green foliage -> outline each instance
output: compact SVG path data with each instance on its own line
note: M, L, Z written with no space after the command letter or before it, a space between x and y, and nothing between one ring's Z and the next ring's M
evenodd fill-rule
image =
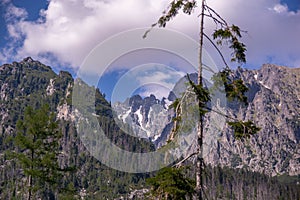
M3 114L7 111L8 115L1 120L3 124L0 129L0 199L23 199L28 191L28 181L29 177L25 173L20 161L16 158L19 154L29 155L30 151L21 146L16 145L16 125L18 120L25 122L24 111L26 107L31 107L34 114L43 105L48 103L51 111L54 111L61 105L67 103L70 107L72 102L73 78L68 72L62 72L55 74L50 67L45 66L37 61L29 63L15 63L5 65L0 75L0 83L9 85L5 91L6 99L0 101ZM87 194L86 199L112 199L129 192L133 188L144 184L146 175L142 174L130 174L111 169L102 164L91 156L82 143L79 135L73 122L62 118L59 122L59 128L62 132L62 138L59 139L59 165L57 182L53 184L38 178L34 178L32 188L37 192L31 197L35 199L49 199L52 193L56 193L55 199L80 199L79 194L82 188L86 188ZM129 151L140 152L147 152L154 151L154 145L146 139L142 139L130 136L121 130L113 120L110 104L105 99L98 89L94 94L95 100L95 110L97 115L99 115L99 123L110 140L121 148ZM47 88L52 78L54 93L51 95L47 94ZM19 130L25 136L29 136L28 132ZM87 85L87 90L96 91L92 90ZM37 161L35 166L39 169ZM14 158L8 155L14 154ZM47 162L51 160L49 155ZM8 154L1 154L6 151ZM50 115L50 112L44 112ZM68 166L74 166L72 169ZM31 163L30 158L28 163Z
M245 92L248 91L248 88L244 85L242 80L241 79L237 79L236 80L232 80L232 81L230 84L226 84L225 88L226 92L226 96L230 99L235 99L235 98L244 103L247 104L247 97L245 96Z
M240 28L238 26L234 25L229 26L225 20L214 10L210 7L204 1L204 13L201 14L213 20L219 28L214 31L212 35L214 40L216 40L216 45L222 45L225 43L229 45L229 48L233 50L231 60L232 62L245 63L246 61L246 56L245 52L247 51L245 44L238 40L242 37ZM190 15L197 6L197 2L194 0L173 0L169 5L168 9L164 11L162 16L158 19L157 23L152 24L152 27L157 26L161 27L165 27L168 22L175 17L176 17L181 9L184 13ZM144 36L145 38L149 31L147 31ZM209 41L213 43L210 39Z
M152 197L167 200L183 200L187 198L185 197L189 197L191 198L194 191L195 181L191 179L186 176L184 170L185 168L182 167L180 168L167 167L162 169L157 173L155 177L148 178L145 182L151 186L150 197Z
M55 120L55 114L51 113L48 105L46 105L37 110L33 110L31 107L27 107L25 111L24 119L17 122L17 135L13 141L18 149L12 154L20 164L29 183L28 188L29 193L37 191L43 191L47 190L52 191L56 190L58 182L61 178L58 161L59 147L59 140L62 136L58 128L58 124Z
M248 106L247 96L246 98L245 94L248 90L248 87L244 85L243 81L241 79L237 79L231 76L232 72L230 69L224 69L224 70L212 76L212 79L214 83L212 90L218 90L225 93L229 101L238 100L238 101L243 103ZM255 125L252 121L243 122L243 121L234 120L233 122L228 122L228 123L232 128L234 131L234 137L238 139L244 138L248 138L252 135L256 134L260 129L260 128ZM224 87L224 90L219 89Z
M177 116L173 117L172 121L176 123L174 123L173 131L175 132L177 131L179 127L179 123L176 122L181 122L182 119L179 112L180 112L179 110L181 102L180 103L181 99L180 98L176 98L170 106L169 104L169 109L172 109L172 107L175 111L176 115ZM171 142L169 139L168 142Z
M246 104L247 106L247 98L244 94L248 91L248 87L244 85L243 81L241 79L237 79L231 76L232 72L230 69L224 69L224 70L219 72L219 73L214 74L211 79L213 80L214 84L212 91L213 90L220 90L220 88L224 88L224 91L221 90L221 92L225 92L226 96L227 97L229 101L237 100Z
M177 15L179 11L180 10L182 9L184 13L190 15L195 7L196 7L196 1L194 0L191 1L187 0L175 0L170 3L168 10L169 11L164 11L162 16L159 18L158 22L152 25L152 26L156 26L157 25L160 27L165 27L168 21L169 21Z
M244 138L250 138L250 136L255 134L261 129L255 125L252 121L248 121L244 122L240 121L235 121L233 122L228 122L228 123L232 128L234 131L234 137L239 139Z
M195 93L199 103L199 112L201 116L205 115L208 111L205 108L206 103L210 101L211 99L210 94L208 89L204 88L202 84L198 84L196 85L190 78L188 74L187 75L188 81L192 88Z
M72 182L68 184L66 188L63 189L63 193L61 194L59 194L59 199L64 200L75 200L80 198L76 197L76 195L73 195L76 193L76 189L73 183Z
M187 76L189 83L193 89L193 91L194 91L196 95L198 100L203 104L205 104L211 100L209 92L209 90L203 87L202 84L198 84L196 85L190 78L188 74L187 75Z
M172 109L172 107L175 111L176 109L180 103L180 98L176 98L173 102L173 103L169 105L169 109Z
M280 181L278 177L271 177L267 175L245 169L234 169L227 167L212 167L208 165L206 168L207 178L203 179L207 188L206 193L206 199L224 199L229 200L238 199L242 199L243 195L247 195L247 199L300 199L300 187L296 184L300 180L298 176L290 177L286 177L288 181L284 183Z
M245 51L246 53L246 48L245 44L244 44L237 39L242 37L241 35L240 28L237 26L233 25L231 26L226 26L224 29L223 27L214 31L213 35L213 39L218 41L216 43L219 45L223 45L224 42L229 44L229 48L233 50L231 61L233 62L244 63L246 62L246 56Z
M202 60L203 38L206 37L216 49L220 55L226 67L226 69L213 77L215 79L217 87L225 87L225 92L228 99L232 100L236 99L245 103L247 103L247 98L244 93L249 89L242 83L244 82L240 79L235 79L230 77L231 73L224 57L217 45L222 45L226 43L232 51L231 58L231 62L246 63L246 46L238 40L241 38L241 31L239 27L234 25L230 26L227 23L218 13L207 5L205 0L201 1L200 25L201 25L199 45L200 45L199 58L199 69L198 74L200 79L198 85L193 82L187 74L187 78L195 94L197 99L200 117L199 119L198 138L197 149L203 149L203 131L204 125L203 120L205 115L210 109L206 107L206 104L211 101L210 93L209 90L204 87L202 81L203 65ZM170 4L168 10L163 12L163 15L159 18L158 22L152 25L152 27L157 25L160 27L165 27L167 23L177 15L181 9L186 14L190 15L196 6L196 0L173 0ZM169 189L169 185L172 185L173 176L168 176L164 177L164 174L172 174L171 168L170 170L162 173L158 173L157 177L156 177L151 180L154 189L152 190L156 197L168 199L176 199L173 197L168 197L172 194L174 194L173 188ZM255 134L259 129L251 121L245 122L236 121L228 123L234 128L236 138L250 137L250 135ZM214 40L216 40L216 44L204 33L204 17L208 17L214 21L218 27L212 35ZM202 200L202 188L203 190L202 178L203 170L201 166L203 164L203 160L197 160L197 188L197 197ZM173 106L176 111L176 115L180 116L177 110L181 102L177 101ZM150 30L147 30L143 37L146 37ZM183 195L177 199L184 199L186 195ZM175 129L178 130L178 123L175 123ZM224 115L227 117L232 118L226 115ZM160 181L166 179L166 181Z

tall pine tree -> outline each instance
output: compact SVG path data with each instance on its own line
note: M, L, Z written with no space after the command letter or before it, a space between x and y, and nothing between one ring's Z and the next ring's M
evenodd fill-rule
M58 182L61 178L61 171L59 168L58 158L59 152L59 139L63 136L59 130L58 123L55 118L55 114L51 112L48 105L44 105L39 110L35 110L31 107L27 107L23 119L17 122L17 134L14 140L17 149L14 155L21 166L26 180L25 187L27 191L27 199L29 200L34 199L40 195L48 197L48 199L55 199L58 190L57 187Z

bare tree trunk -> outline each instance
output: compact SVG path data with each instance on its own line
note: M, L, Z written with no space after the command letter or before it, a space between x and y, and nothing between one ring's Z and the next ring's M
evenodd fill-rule
M197 143L198 156L197 154L196 173L196 195L197 199L202 200L203 198L203 193L202 195L203 187L203 181L202 177L203 171L203 164L204 166L203 159L203 126L204 128L203 117L204 117L202 113L199 113L199 117L197 139L198 145ZM203 66L202 59L203 45L204 25L204 0L202 0L201 9L201 16L200 14L201 19L200 24L200 29L199 54L199 58L198 79L198 83L201 87L203 86L202 79L202 64ZM198 104L199 108L203 108L203 103L198 100Z
M28 190L28 193L27 200L31 200L32 193L31 189L32 185L32 177L30 174L29 179L28 188L29 186Z
M32 192L32 175L29 175L28 188L28 195L27 200L31 200ZM31 150L31 160L32 164L31 162L31 166L30 168L32 172L33 169L33 164L34 156L34 152L35 151ZM35 141L35 136L34 139Z

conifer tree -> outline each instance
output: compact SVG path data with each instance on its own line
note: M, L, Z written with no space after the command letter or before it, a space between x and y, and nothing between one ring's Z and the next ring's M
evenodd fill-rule
M154 198L155 200L158 196L158 198L164 200L183 200L187 198L185 197L189 197L191 198L194 192L195 181L190 178L186 176L185 167L175 168L170 167L166 167L159 171L155 177L148 178L146 181L152 188L151 192L149 194L149 198Z
M203 200L203 172L204 168L203 151L204 125L204 118L207 112L214 112L206 104L211 101L211 92L203 85L203 49L204 39L211 43L219 54L224 64L223 70L213 76L214 86L215 88L224 87L224 91L228 100L237 100L247 105L247 98L245 95L248 89L244 84L242 80L235 77L218 46L221 46L225 44L232 50L231 61L241 64L246 63L246 46L239 40L242 36L242 32L238 26L234 25L229 25L225 19L220 16L215 10L208 5L206 0L173 0L156 23L151 26L153 27L157 26L161 27L165 27L169 21L173 19L181 11L186 14L191 15L197 6L201 9L199 14L200 22L199 45L199 55L198 76L197 83L193 82L187 74L187 76L190 86L197 98L199 113L199 119L197 127L197 152L193 153L182 160L183 162L192 156L196 155L196 185L195 189L197 199ZM247 138L259 131L259 128L251 121L243 121L238 119L234 119L226 115L220 113L229 119L228 125L231 126L234 131L234 136L239 139L243 138ZM204 32L205 18L212 20L216 24L216 28L211 38ZM175 107L175 111L180 111L180 109L176 109L181 106L183 99L179 99L174 102L177 104L172 106ZM151 29L144 34L145 38ZM175 120L181 118L176 116ZM175 113L180 116L181 113Z
M27 191L27 199L29 200L34 199L36 194L42 195L48 197L48 199L54 199L57 192L57 186L58 182L61 178L61 171L59 168L58 158L59 150L59 140L62 136L58 127L58 123L55 119L54 113L50 112L49 106L46 105L35 111L32 107L27 107L23 119L17 122L17 134L13 141L17 148L13 155L16 158L20 165L26 178L26 182L25 187Z

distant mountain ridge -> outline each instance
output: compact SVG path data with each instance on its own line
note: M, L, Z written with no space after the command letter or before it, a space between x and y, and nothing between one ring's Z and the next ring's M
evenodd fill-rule
M245 168L267 174L271 175L284 174L296 175L300 174L300 147L299 143L300 139L300 68L290 68L268 64L264 64L261 69L257 70L238 69L234 72L234 76L242 79L249 88L249 90L246 94L249 102L249 106L241 106L235 102L228 102L225 108L223 103L214 105L218 110L222 110L232 117L237 117L243 120L252 120L261 128L260 132L245 143L234 139L232 131L226 126L219 131L220 127L213 127L209 130L204 142L209 145L209 152L205 158L206 162L213 165L230 166L234 168ZM131 97L128 102L118 104L115 110L122 110L118 117L128 123L136 122L135 127L141 126L138 122L142 122L142 129L149 124L149 119L156 119L158 116L165 117L165 122L161 119L154 122L150 120L152 122L151 126L155 125L162 128L156 130L154 142L158 148L167 141L173 125L171 120L175 113L164 107L152 94L151 97L145 97L153 100L153 104L145 104L143 99L139 96ZM212 113L207 116L206 122L210 124L218 124L225 120ZM188 81L182 78L175 86L177 90L184 90L184 83ZM149 116L147 111L154 106L160 106L161 109ZM196 146L195 141L192 148L186 152L186 156L196 150ZM139 128L135 128L140 136ZM168 103L173 102L168 99ZM141 111L141 114L135 113ZM175 100L173 93L173 101ZM131 102L139 102L136 104Z
M168 105L172 102L168 99L164 98L161 100L157 99L153 94L148 97L143 98L139 95L135 95L127 99L124 103L117 102L113 105L113 109L116 113L116 117L126 124L129 124L133 130L133 134L137 137L148 138L153 142L157 140L160 136L162 132L164 127L171 122L171 112L173 111L168 110Z
M60 186L74 189L74 195L64 199L80 199L84 197L91 199L114 199L121 195L125 196L138 187L144 187L144 180L150 174L130 174L111 169L92 157L82 143L74 123L74 118L81 114L72 110L72 94L75 81L69 72L62 71L57 74L49 67L29 57L21 61L0 66L0 199L22 199L22 192L26 183L15 161L8 158L4 152L15 149L7 140L9 136L15 136L15 122L22 117L25 107L30 106L37 108L46 102L56 114L63 136L60 142L61 148L60 165L65 166L75 165L76 172L67 174L62 178ZM233 168L244 168L272 175L287 173L293 175L299 174L299 96L299 69L293 69L272 65L264 65L260 70L245 70L239 69L235 72L236 76L242 77L251 90L247 94L250 101L248 107L241 108L234 103L228 103L228 114L246 119L253 119L262 129L261 133L243 144L235 140L227 127L217 133L217 138L210 138L212 152L206 158L206 164L227 166ZM173 111L167 109L169 104L175 100L175 94L171 92L168 98L158 100L153 96L142 98L136 96L127 100L125 108L120 104L120 116L115 115L114 111L99 90L95 91L95 115L104 129L106 135L114 144L127 151L142 152L155 151L154 147L161 147L168 139L172 124ZM148 132L144 130L144 138L135 137L120 129L119 123L125 125L124 121L145 128ZM218 187L225 197L228 188L241 198L245 187L249 187L250 183L246 183L236 191L228 182L224 188L221 175L218 180L221 185L213 185L211 192L215 193ZM261 199L272 195L272 188L266 191L264 183L257 190ZM239 185L239 177L234 177L234 172L222 172L224 177L230 175L227 181L234 181L234 185ZM279 191L288 191L298 198L294 190L290 190L284 184ZM193 151L194 146L192 146L187 154ZM214 104L214 105L222 108L222 104ZM42 199L48 199L44 196L38 197ZM292 184L298 182L293 180ZM179 90L183 89L178 85ZM255 175L260 179L259 174Z

